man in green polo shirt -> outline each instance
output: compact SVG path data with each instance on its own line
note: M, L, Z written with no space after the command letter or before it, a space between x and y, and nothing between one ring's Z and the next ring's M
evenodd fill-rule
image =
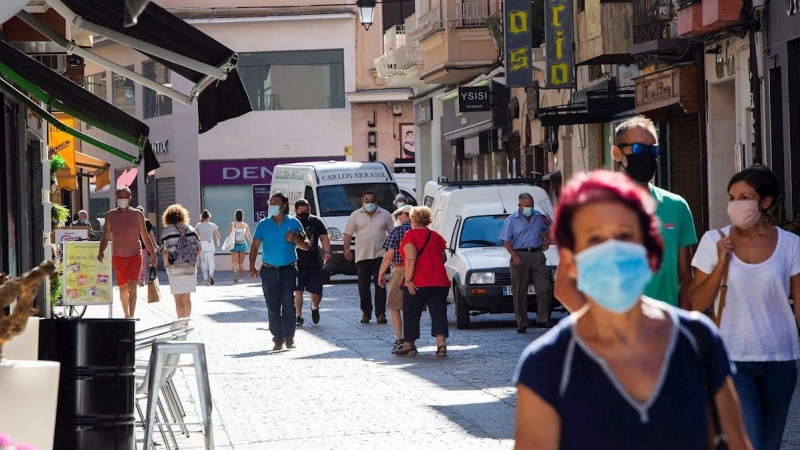
M658 143L656 130L652 121L642 116L638 116L621 123L615 130L615 144L612 149L612 157L624 170L627 175L650 193L657 203L656 215L661 223L661 232L664 242L664 252L661 266L645 289L644 295L688 310L688 291L692 281L691 256L691 246L698 243L692 215L687 203L682 197L659 188L649 183L657 169ZM575 311L583 306L586 301L575 285L575 280L564 277L556 277L554 293L559 300L569 311Z

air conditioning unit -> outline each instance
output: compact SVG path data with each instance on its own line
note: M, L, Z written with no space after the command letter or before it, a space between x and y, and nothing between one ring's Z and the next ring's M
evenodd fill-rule
M41 54L37 55L32 55L33 58L57 73L63 74L66 72L67 58L67 54Z

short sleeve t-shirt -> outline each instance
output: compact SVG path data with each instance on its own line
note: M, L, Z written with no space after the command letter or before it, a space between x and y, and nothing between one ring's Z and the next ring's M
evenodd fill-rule
M388 234L394 227L392 216L388 211L379 207L371 217L362 207L351 213L343 233L351 236L355 236L355 261L358 262L364 260L375 259L383 256L385 252L381 246Z
M449 287L450 285L441 255L446 247L445 241L438 233L427 228L419 228L417 229L412 229L406 232L400 244L400 252L404 262L405 260L405 246L410 243L414 245L418 252L413 278L415 287ZM429 235L431 236L426 246L425 242ZM424 250L420 256L419 250Z
M299 248L297 249L298 267L302 269L315 270L321 269L321 265L319 251L319 237L323 235L327 235L327 229L322 221L316 216L311 215L305 220L298 219L302 224L310 244L310 248L306 251Z
M654 275L644 291L644 295L667 303L673 306L678 306L680 285L678 269L678 255L680 249L698 243L692 215L687 203L682 197L652 185L649 186L651 195L657 203L656 215L661 223L661 232L664 243L664 250L661 267Z
M262 258L262 262L273 266L280 267L288 265L297 262L296 247L294 243L286 242L285 235L287 231L296 232L303 229L302 225L300 221L290 216L285 216L282 222L278 224L270 217L261 220L257 223L253 238L261 241Z
M152 224L149 219L145 218L145 224L148 235L154 228ZM140 236L139 239L140 245L142 250L146 249L146 247Z
M218 228L215 223L207 222L201 222L195 225L195 230L197 231L199 239L203 242L213 242L214 238L215 232Z
M708 450L708 427L705 388L697 343L689 323L699 321L711 362L711 382L714 392L718 391L733 369L720 339L709 319L696 312L690 313L665 305L665 310L675 326L665 353L661 377L649 399L643 403L636 402L623 389L605 363L577 334L574 315L563 320L552 330L529 345L521 356L514 378L515 384L527 386L556 410L561 422L560 449L565 450L593 448L602 449L628 449L669 450L679 449Z
M748 264L737 258L735 252L731 257L728 269L726 302L720 326L720 333L733 361L788 361L800 358L800 346L795 318L788 302L790 291L790 278L800 272L800 237L778 228L778 240L774 253L765 261L758 264ZM691 265L709 275L719 262L716 244L720 240L719 230L710 230L703 235ZM730 235L731 225L721 229L726 236ZM715 312L719 306L719 294L714 303Z

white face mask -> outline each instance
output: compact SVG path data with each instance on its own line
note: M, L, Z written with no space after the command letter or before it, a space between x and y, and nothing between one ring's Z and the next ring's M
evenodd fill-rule
M122 208L126 208L128 207L130 203L130 199L122 198L118 198L116 201L118 207Z

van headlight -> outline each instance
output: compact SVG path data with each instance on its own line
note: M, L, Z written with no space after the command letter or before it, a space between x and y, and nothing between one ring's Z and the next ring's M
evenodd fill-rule
M495 272L473 272L470 276L469 284L494 284L495 280Z
M339 241L343 241L343 234L336 228L332 227L327 229L329 238L331 240Z

